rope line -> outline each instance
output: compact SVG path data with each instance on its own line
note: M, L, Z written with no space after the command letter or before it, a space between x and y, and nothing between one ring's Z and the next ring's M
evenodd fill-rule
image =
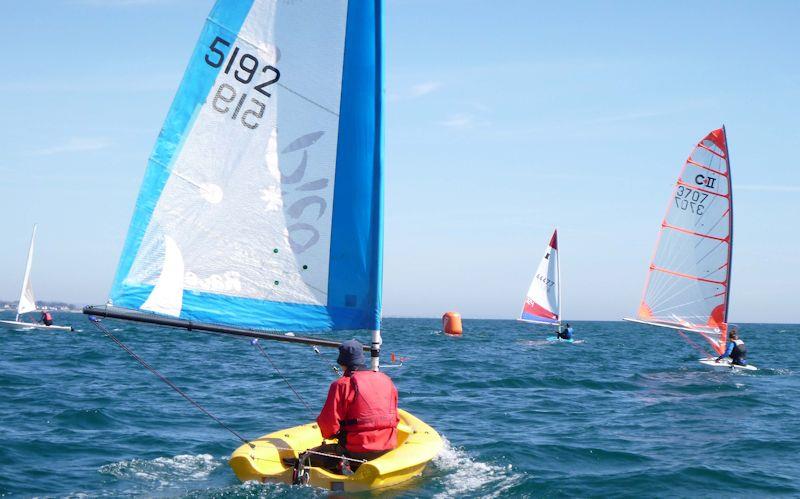
M277 450L294 452L298 454L311 454L329 457L339 459L355 462L362 463L362 464L368 462L368 460L358 459L352 458L342 455L331 454L312 450L308 450L302 451L295 449L282 447L272 446ZM251 459L264 461L275 462L272 459L262 458L251 455Z
M309 412L314 412L310 406L303 398L300 394L292 385L289 381L282 373L278 368L266 351L259 343L258 339L253 339L251 342L252 345L256 346L262 355L268 360L270 364L276 372L283 380L296 396L305 406Z
M246 439L207 410L201 405L190 397L165 376L145 361L101 324L100 319L94 316L89 316L90 321L108 337L139 363L198 409L240 440L254 449L255 445Z

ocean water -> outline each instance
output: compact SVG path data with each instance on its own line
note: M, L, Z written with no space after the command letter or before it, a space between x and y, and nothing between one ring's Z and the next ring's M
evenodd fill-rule
M741 330L758 373L737 373L698 365L698 353L673 332L620 322L573 322L581 344L548 344L546 329L510 321L464 320L465 335L458 339L440 334L438 319L385 319L383 352L408 357L403 368L388 370L399 389L401 405L436 428L446 440L446 448L420 478L389 494L394 497L678 497L800 496L800 325L743 324ZM0 496L327 497L326 491L280 485L239 484L225 460L240 443L137 364L79 314L57 314L57 321L75 325L77 333L0 329ZM249 438L308 421L313 417L247 340L106 321L116 335L227 424ZM323 350L324 360L307 347L262 342L293 384L316 410L324 401L335 351ZM328 335L342 341L353 334Z

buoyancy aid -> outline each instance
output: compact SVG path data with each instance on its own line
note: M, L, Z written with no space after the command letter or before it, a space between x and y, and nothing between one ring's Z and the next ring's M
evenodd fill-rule
M42 315L42 321L45 325L49 326L53 324L53 322L52 315L48 312L43 312Z
M355 393L355 397L347 410L346 419L340 422L346 433L354 433L393 428L397 427L398 419L394 385L388 376L381 372L362 370L352 372L350 379L351 387Z
M744 343L741 339L733 340L734 347L731 353L731 358L734 363L738 363L745 360L747 355L746 348Z

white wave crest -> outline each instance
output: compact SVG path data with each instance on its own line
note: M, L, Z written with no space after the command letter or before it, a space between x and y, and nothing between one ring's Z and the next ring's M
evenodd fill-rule
M100 473L107 474L122 479L155 482L162 486L181 481L205 480L221 463L208 454L200 454L198 455L179 455L172 457L160 457L150 460L144 460L136 459L117 462L105 465L99 468Z
M483 497L499 497L503 492L521 481L522 475L513 471L512 463L504 466L477 461L468 455L466 451L452 446L445 437L443 449L433 462L438 471L437 475L441 475L440 480L446 490L433 497L439 498L460 497L476 495Z

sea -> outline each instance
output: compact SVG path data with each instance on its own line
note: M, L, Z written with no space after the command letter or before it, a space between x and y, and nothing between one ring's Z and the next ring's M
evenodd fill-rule
M505 320L465 320L463 337L444 336L438 319L387 319L383 325L385 363L394 353L398 366L386 370L399 389L400 405L434 427L445 439L445 447L420 478L381 494L391 497L739 497L800 496L800 325L742 324L740 330L758 372L736 372L699 365L700 353L673 331L620 322L574 322L576 344L547 342L549 328ZM190 497L194 498L329 497L325 490L274 484L239 483L226 461L240 442L145 369L80 314L55 313L56 322L73 325L76 332L0 329L0 497ZM313 420L333 378L334 349L322 349L319 356L308 346L260 342L279 368L280 375L248 340L106 320L103 325L137 354L232 429L249 438ZM326 334L329 339L369 338L363 331ZM313 408L310 412L286 385L283 376Z

